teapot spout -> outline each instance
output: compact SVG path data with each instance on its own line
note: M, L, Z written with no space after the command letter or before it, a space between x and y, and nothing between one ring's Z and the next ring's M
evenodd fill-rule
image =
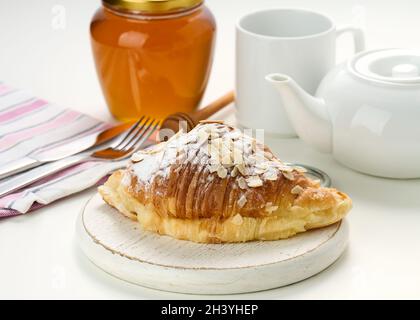
M299 137L306 142L322 152L332 153L332 129L331 120L328 114L327 108L324 100L319 98L314 97L305 91L290 77L286 75L277 73L267 75L266 80L274 85L281 96L282 102L287 114Z

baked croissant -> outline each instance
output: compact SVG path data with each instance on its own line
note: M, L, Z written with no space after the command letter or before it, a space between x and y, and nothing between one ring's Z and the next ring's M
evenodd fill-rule
M188 133L179 132L166 142L160 143L149 149L138 152L132 156L131 163L126 169L113 173L105 184L98 189L105 201L130 219L137 220L144 229L180 239L203 243L242 242L254 240L275 240L288 238L301 232L330 225L342 219L352 207L351 199L347 195L332 188L321 188L319 183L306 177L302 168L285 165L265 146L237 129L219 122L200 124Z

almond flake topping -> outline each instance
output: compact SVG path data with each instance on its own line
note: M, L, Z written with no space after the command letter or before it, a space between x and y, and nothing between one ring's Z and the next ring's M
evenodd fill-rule
M168 177L170 173L181 170L181 166L188 163L192 166L203 167L214 176L222 179L235 178L236 186L243 190L260 187L267 181L276 181L282 173L288 180L294 180L297 173L304 172L300 167L295 168L285 164L279 160L262 144L240 130L225 124L221 121L205 120L189 132L180 131L165 142L133 154L131 166L131 172L144 182L151 183L155 176Z
M278 167L284 174L284 172L288 172L288 173L293 171L293 168L289 166L283 164L279 164Z
M233 160L234 164L239 165L243 165L244 162L243 157L243 153L239 148L235 147L233 151Z
M243 193L237 202L239 207L241 208L246 204L247 200L245 195Z
M238 173L238 171L237 167L234 167L231 172L231 174L230 172L231 177L236 177Z
M321 180L319 179L314 179L313 182L315 185L320 186Z
M265 158L268 158L266 159L271 160L273 157L272 153L265 151L264 154Z
M226 178L227 174L228 173L226 168L222 166L219 166L218 170L217 168L217 173L219 177L223 179Z
M258 175L263 174L265 173L267 169L256 168L254 171L254 173Z
M210 134L211 139L216 139L220 137L218 133L215 131L211 131Z
M142 161L145 157L146 155L142 153L137 152L135 153L131 156L131 161L135 163L138 162Z
M287 178L289 180L293 181L294 179L294 174L291 172L282 172L285 178Z
M241 164L239 164L236 166L239 172L244 176L248 175L247 174L247 171L245 166L242 162Z
M278 177L277 173L274 171L270 170L270 171L265 172L263 176L264 179L272 181L276 181Z
M238 186L242 189L247 189L247 184L246 180L242 177L239 177L237 180Z
M204 143L208 141L209 135L207 132L203 131L199 131L198 136L197 135L198 140L197 144L200 146L204 144Z
M300 166L295 166L293 167L297 172L302 173L306 173L307 171L306 169Z
M267 203L265 207L265 211L269 213L270 214L271 214L279 208L278 206L273 206L271 202L270 202L268 203Z
M240 214L236 214L232 219L232 223L236 225L242 225L243 221L243 219L241 215Z
M249 187L259 187L263 185L263 181L261 180L259 176L251 176L247 178L246 181Z
M297 195L301 194L304 190L300 185L297 185L293 187L291 191L292 194L296 194Z

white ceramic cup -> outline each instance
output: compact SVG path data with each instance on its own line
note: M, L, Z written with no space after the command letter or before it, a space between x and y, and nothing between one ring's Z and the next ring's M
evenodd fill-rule
M297 81L307 92L314 94L320 82L327 72L335 66L336 54L336 37L345 32L353 33L355 52L362 51L364 47L364 34L359 28L351 27L337 28L331 19L324 15L313 11L300 9L271 9L255 12L244 16L237 21L236 30L236 115L238 124L246 128L263 129L268 133L283 137L295 137L296 134L284 110L280 97L276 91L265 79L266 75L272 73L281 73L289 75Z

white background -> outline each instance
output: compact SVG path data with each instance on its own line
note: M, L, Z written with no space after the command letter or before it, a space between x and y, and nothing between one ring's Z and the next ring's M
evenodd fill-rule
M354 208L349 217L351 232L350 246L341 259L321 274L303 282L284 288L257 293L225 297L234 298L420 298L420 180L399 181L374 178L356 173L339 165L328 155L318 154L297 139L272 141L273 148L283 159L300 161L317 166L330 174L336 186L350 194L354 201ZM0 0L0 80L13 86L26 89L39 96L63 106L73 108L104 120L111 120L104 103L96 77L90 50L88 26L90 19L100 2L92 0L18 0L10 1ZM26 216L0 220L0 298L201 298L197 296L179 295L141 288L118 280L104 273L91 264L78 250L74 243L74 224L78 213L84 203L95 191L90 189L76 196L66 199ZM236 19L243 14L256 10L275 7L300 7L314 9L330 15L338 25L360 22L366 29L368 49L388 47L420 47L420 2L416 0L385 1L377 0L305 0L207 0L208 5L216 17L219 31L213 70L204 102L208 102L232 88L234 83L234 26ZM347 58L352 50L350 38L343 36L338 42L338 61ZM55 11L65 8L66 24L64 29L53 27Z

